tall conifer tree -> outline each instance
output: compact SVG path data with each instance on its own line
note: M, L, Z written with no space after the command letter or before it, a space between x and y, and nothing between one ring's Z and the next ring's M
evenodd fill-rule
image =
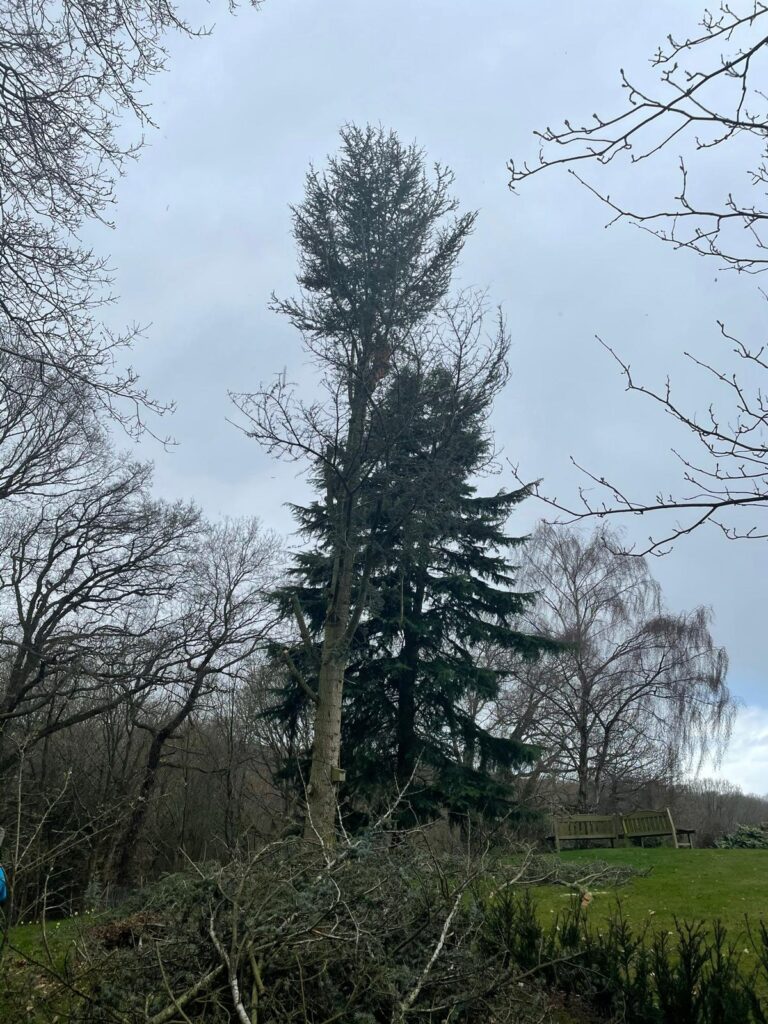
M342 735L342 763L348 774L347 791L368 804L408 786L407 806L422 820L445 808L457 815L477 811L496 817L515 808L508 773L536 760L537 750L515 740L494 736L468 710L473 698L492 698L499 690L501 675L484 661L483 652L491 649L533 659L552 644L515 628L515 621L534 596L516 591L514 562L525 539L511 536L505 530L511 511L528 493L526 488L479 497L474 481L494 457L487 421L493 401L506 380L507 339L502 323L490 345L481 343L481 305L465 295L448 313L446 320L452 340L440 363L426 368L416 364L390 389L381 407L388 420L396 420L398 407L418 412L366 482L362 505L376 520L380 539L370 575L369 600L352 645L346 673ZM307 612L311 634L318 635L330 566L328 518L322 503L294 509L304 531L315 545L297 557L293 583L281 595L287 609L297 600ZM306 697L295 681L289 684L279 713L289 719L299 711ZM309 668L305 649L298 647L288 656Z
M303 203L293 209L294 233L299 252L298 297L275 301L275 307L301 332L306 349L319 369L320 397L309 403L298 400L284 377L254 393L233 396L247 422L246 431L272 452L292 460L305 460L320 497L330 569L323 591L319 647L313 651L313 685L302 678L303 691L312 701L313 745L307 795L306 838L329 848L335 841L343 692L350 652L368 600L368 583L381 533L377 511L366 507L365 488L386 457L390 440L400 435L405 424L383 418L380 397L396 387L402 367L427 354L430 318L447 293L458 257L475 220L474 214L456 214L457 204L450 192L452 173L437 164L428 174L422 151L380 128L347 126L341 131L341 152L329 160L325 173L309 170ZM304 611L299 600L292 605L296 624L309 643ZM406 422L411 415L399 406Z

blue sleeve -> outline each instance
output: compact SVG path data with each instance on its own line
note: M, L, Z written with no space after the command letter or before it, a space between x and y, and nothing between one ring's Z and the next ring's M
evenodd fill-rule
M7 892L7 885L6 876L4 871L2 867L0 867L0 905L6 901L8 893Z

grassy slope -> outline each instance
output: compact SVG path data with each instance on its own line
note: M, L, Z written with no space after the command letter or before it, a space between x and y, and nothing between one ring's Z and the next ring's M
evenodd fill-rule
M570 851L562 854L564 858L583 863L586 871L590 860L599 859L609 862L651 869L650 876L634 878L628 885L612 890L607 890L595 882L589 915L595 922L606 918L615 909L618 900L627 918L635 925L642 926L649 921L655 927L673 928L675 918L688 921L703 920L709 922L719 918L727 926L731 939L745 932L745 914L768 919L768 851L750 850L676 850L669 848ZM537 900L543 912L558 912L573 898L558 887L545 887L537 891Z

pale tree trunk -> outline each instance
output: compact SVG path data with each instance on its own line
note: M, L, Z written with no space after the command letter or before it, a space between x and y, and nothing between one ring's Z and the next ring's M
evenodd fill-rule
M335 840L338 783L333 774L339 768L341 743L342 699L348 648L347 631L349 627L354 559L348 552L342 563L336 597L336 607L329 612L325 624L315 712L311 770L307 794L307 812L304 834L305 838L331 848Z
M337 783L333 777L334 770L339 764L341 741L341 716L345 663L345 655L324 657L319 674L318 697L314 725L314 737L310 777L307 793L307 814L305 822L305 838L329 847L334 844L337 803Z
M589 742L586 701L582 706L579 724L578 735L579 748L578 755L578 784L577 811L584 814L590 810L589 789Z
M307 788L307 812L304 830L304 839L331 848L335 843L338 781L333 776L339 767L341 747L342 698L352 621L352 598L353 580L358 553L357 518L357 487L359 472L360 448L365 417L365 400L358 399L348 430L347 447L349 461L344 474L346 485L345 499L337 504L334 500L335 492L333 484L329 483L326 501L336 520L335 541L335 569L325 618L314 722L312 756L309 784ZM358 594L357 603L362 608L363 594Z

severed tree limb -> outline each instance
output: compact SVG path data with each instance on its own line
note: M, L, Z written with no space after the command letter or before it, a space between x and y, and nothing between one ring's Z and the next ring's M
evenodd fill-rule
M215 931L213 911L212 910L209 921L209 936L226 969L230 988L237 1017L241 1024L253 1024L243 1004L236 971L229 956L220 941Z
M459 908L468 884L471 879L467 879L460 887L449 912L445 919L441 933L430 958L421 973L416 983L397 1008L397 1017L393 1016L393 1021L404 1021L406 1015L413 1006L419 995L442 951L448 938L453 920Z
M248 945L248 951L249 959L253 978L251 999L253 1024L257 1024L258 1016L258 1009L259 1001L266 991L263 981L260 964L256 959L252 945Z
M156 944L155 950L157 961L166 990L171 998L173 1007L181 1016L185 1024L192 1024L192 1021L184 1011L174 993L167 976L160 954L159 948Z
M171 1004L148 1019L147 1024L168 1024L177 1013L181 1012L183 1007L207 989L211 984L222 972L225 964L220 964L201 978L181 995L176 997L170 996L174 1000Z

